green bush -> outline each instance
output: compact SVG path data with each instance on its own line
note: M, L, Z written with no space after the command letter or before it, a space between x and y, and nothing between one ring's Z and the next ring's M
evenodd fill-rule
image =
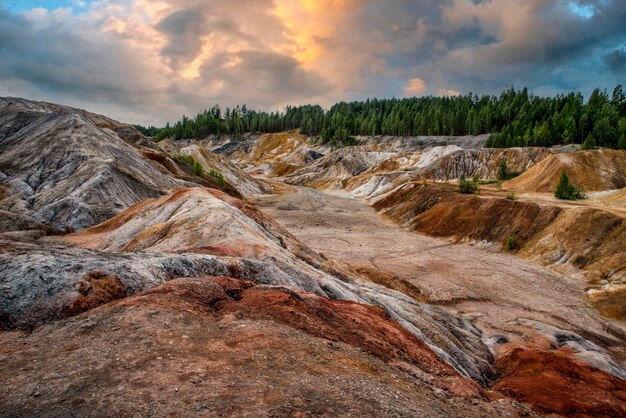
M225 180L223 174L218 171L214 169L211 169L208 174L216 180L219 185L223 187L225 184Z
M172 158L177 161L181 163L185 163L191 165L189 166L193 166L196 161L195 160L193 156L183 153L179 152L179 153L173 155Z
M592 150L597 148L596 142L594 136L590 133L585 140L582 145L580 149L583 150Z
M511 192L507 194L506 199L514 201L518 199L518 198L515 192Z
M569 182L568 176L565 170L563 170L556 190L554 194L556 198L564 200L573 200L584 199L588 197L583 190L577 186Z
M509 251L513 251L517 249L518 247L517 241L515 235L512 235L507 238L507 242L506 244Z
M202 166L198 161L194 160L193 164L192 165L192 171L194 175L201 177L204 175L204 170Z
M460 177L459 184L459 192L463 194L472 194L478 191L478 179L479 178L475 177L471 180L467 180L464 174Z

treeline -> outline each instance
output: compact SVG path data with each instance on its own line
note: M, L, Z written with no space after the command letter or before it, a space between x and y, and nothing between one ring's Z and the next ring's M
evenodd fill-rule
M340 102L327 111L318 106L289 106L282 112L267 113L248 110L246 105L222 112L218 105L199 114L194 118L183 117L181 121L163 128L140 128L158 140L170 137L177 139L206 137L211 134L238 136L246 132L270 133L299 128L302 134L319 137L322 142L346 145L354 143L352 136L374 136L378 135L401 136L450 136L491 134L487 147L544 146L584 142L588 148L597 146L626 149L626 98L620 84L610 94L605 90L595 89L586 103L581 93L572 93L550 97L539 97L529 94L527 89L517 90L511 88L496 96L479 96L471 94L453 97L425 97L401 99L369 99L365 101Z
M319 121L320 127L314 126L319 135L323 127L325 111L319 106L308 105L295 107L289 106L282 112L260 112L248 109L246 105L236 107L232 109L226 108L223 112L217 104L212 109L203 111L193 118L183 116L181 120L172 125L168 123L164 128L144 127L137 127L143 134L153 137L158 141L171 137L177 139L203 138L212 134L239 136L248 132L273 133L304 127L304 120L308 124L313 120Z

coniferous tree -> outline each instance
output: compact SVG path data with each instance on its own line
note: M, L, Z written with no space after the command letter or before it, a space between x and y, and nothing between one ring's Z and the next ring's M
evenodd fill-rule
M626 99L621 86L617 86L610 97L606 90L595 89L586 103L581 93L570 93L553 97L539 97L529 94L527 89L517 90L510 88L498 96L479 96L471 94L453 97L417 97L402 99L372 99L361 101L338 103L326 111L319 106L287 106L283 111L270 113L251 110L245 105L227 108L223 113L218 105L191 118L185 116L179 121L160 129L137 127L159 140L165 139L202 138L212 135L228 135L239 137L246 132L269 133L295 129L308 136L321 136L322 142L329 143L340 128L346 129L349 137L364 135L418 136L423 135L471 135L490 134L487 147L550 146L557 144L581 143L592 134L597 146L616 148L622 135L626 133Z

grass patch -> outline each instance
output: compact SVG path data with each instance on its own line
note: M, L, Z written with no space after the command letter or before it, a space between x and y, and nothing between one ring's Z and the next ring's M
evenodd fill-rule
M225 186L225 181L224 177L222 173L214 169L211 169L208 173L208 175L214 179L221 187Z
M189 164L191 167L196 162L195 158L193 156L183 153L179 152L179 153L173 155L172 158L176 161L183 163Z
M471 180L466 180L464 173L459 180L459 184L458 191L463 194L472 194L476 193L479 189L479 181L477 177L475 177Z

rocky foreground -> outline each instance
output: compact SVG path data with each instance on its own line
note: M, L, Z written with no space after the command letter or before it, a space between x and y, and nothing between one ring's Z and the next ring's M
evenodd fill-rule
M57 105L10 98L0 99L0 373L0 416L528 416L550 414L585 416L626 416L625 328L619 296L624 272L620 200L612 196L603 207L584 208L609 231L606 239L581 229L574 234L587 245L568 244L558 267L543 259L558 250L550 239L576 210L537 202L514 202L509 210L499 190L462 205L475 210L446 212L446 202L459 203L445 185L424 186L423 181L447 180L470 170L486 179L494 178L500 158L526 174L556 172L557 150L482 150L485 138L362 138L363 145L334 151L293 133L230 140L219 138L154 144L131 127L98 115ZM521 256L551 267L552 271L493 246L511 232L503 224L536 228L519 235ZM614 170L619 174L604 177L603 189L619 187L622 155L603 155L603 172ZM483 243L482 249L417 235L411 231ZM606 292L594 308L585 292L585 280L598 280L594 292ZM405 225L404 231L353 197L366 198L385 215ZM535 183L522 177L509 187L521 190Z

